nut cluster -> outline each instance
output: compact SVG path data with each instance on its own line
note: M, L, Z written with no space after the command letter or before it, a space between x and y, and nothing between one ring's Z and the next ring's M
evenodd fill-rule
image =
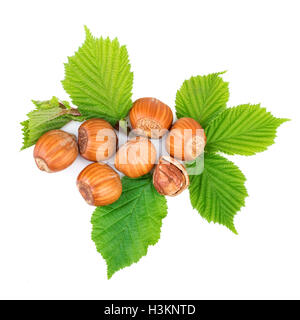
M189 178L185 166L177 160L190 161L198 157L204 150L206 139L204 131L199 123L191 118L180 118L172 127L173 117L171 109L165 104L156 98L142 98L135 101L129 114L130 121L133 132L136 136L128 141L117 150L118 139L116 133L110 123L102 119L91 119L82 123L78 131L78 144L75 136L61 130L52 130L42 135L36 144L34 151L35 161L39 169L50 173L60 171L70 166L75 160L79 153L83 158L93 162L81 171L77 179L77 186L82 196L88 204L95 206L106 206L118 200L122 192L122 183L119 175L112 167L102 162L115 155L114 166L118 171L131 178L137 178L148 173L154 168L153 177L153 184L159 194L171 196L176 196L185 190L189 184ZM166 148L170 156L164 156L160 158L156 166L155 165L157 154L155 147L149 138L156 139L162 138L166 134Z

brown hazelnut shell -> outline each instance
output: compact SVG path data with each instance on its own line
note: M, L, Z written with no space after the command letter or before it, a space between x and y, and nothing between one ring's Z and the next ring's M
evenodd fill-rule
M50 173L57 172L65 169L68 167L74 162L78 155L78 148L76 139L75 135L66 132L61 130L51 130L46 133L40 137L35 146L34 151L34 157L36 164L40 170Z
M82 123L78 130L78 142L80 155L86 159L92 161L100 161L107 160L115 154L117 146L117 137L115 132L112 126L106 120L94 118L86 121Z
M172 111L169 106L168 106L156 98L151 98L147 97L145 98L141 98L135 101L131 110L129 114L131 125L135 133L139 135L145 136L151 138L161 138L165 134L171 126L173 121L173 115Z
M77 179L77 186L82 196L88 204L95 206L105 206L111 204L119 199L121 195L122 191L122 185L120 177L111 167L106 164L102 163L92 163L82 170Z
M189 161L196 159L199 155L203 153L205 147L206 141L206 136L204 131L201 125L195 120L191 118L182 118L177 120L171 129L169 134L166 140L166 148L168 152L171 156L176 158L180 160Z
M176 196L183 192L189 185L189 177L185 168L180 162L173 158L168 156L164 156L160 158L158 163L155 168L153 175L153 182L154 186L158 192L163 195L172 196Z
M132 178L136 178L144 175L150 172L155 164L156 156L156 150L154 146L151 141L146 138L140 137L136 137L125 144L121 146L116 155L115 162L115 168L125 175Z

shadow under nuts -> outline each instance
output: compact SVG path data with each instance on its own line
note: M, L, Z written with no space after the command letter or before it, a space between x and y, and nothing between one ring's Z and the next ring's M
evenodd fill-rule
M102 119L91 119L84 122L79 128L78 133L78 137L79 151L82 157L88 160L93 161L102 161L108 159L115 154L117 145L117 137L115 132L112 126L106 121Z
M204 131L200 124L195 120L191 118L181 118L174 124L166 140L166 148L168 152L171 156L176 158L180 160L189 161L196 159L199 155L203 153L206 142L206 136Z
M133 129L136 134L145 136L151 138L159 138L166 134L168 130L172 124L173 120L173 115L172 111L169 106L168 106L159 100L154 98L141 98L135 101L129 115L131 124Z
M182 192L188 187L189 183L189 178L187 172L185 168L181 163L174 159L170 157L165 156L161 157L154 171L153 178L153 182L154 186L158 192L163 195L170 196L176 196Z
M146 138L136 137L134 140L130 140L119 149L116 155L115 162L115 168L125 175L132 178L136 178L144 175L150 172L155 164L156 156L156 151L154 145Z
M120 178L118 174L109 166L103 163L94 163L87 166L79 175L77 179L77 186L82 196L88 204L95 206L105 206L111 204L119 199L121 195L122 191L122 186Z
M74 135L61 130L51 130L46 133L40 137L35 146L34 151L34 157L37 167L41 170L50 173L57 172L65 169L71 165L74 162L78 155L78 148L76 138Z

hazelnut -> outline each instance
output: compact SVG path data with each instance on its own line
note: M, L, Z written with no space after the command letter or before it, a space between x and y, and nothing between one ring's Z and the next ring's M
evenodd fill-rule
M154 145L147 138L137 137L132 140L130 140L119 149L116 155L115 162L115 166L117 170L118 170L127 176L132 178L136 178L144 175L151 171L155 163L156 157L156 151Z
M106 164L102 163L94 163L89 165L84 169L82 170L77 179L77 186L82 196L88 204L95 206L105 206L111 204L119 199L121 195L122 191L122 186L121 181L119 176L111 167Z
M78 131L78 137L79 151L82 157L88 160L93 161L101 161L106 160L112 156L113 156L116 151L117 143L117 137L115 132L112 126L106 121L102 119L90 119L81 124Z
M45 171L49 173L57 172L67 168L74 162L78 155L78 148L76 138L74 135L68 133L61 130L51 130L40 137L35 146L34 151L34 158L37 166L40 170Z
M181 160L187 161L191 161L197 158L201 154L203 153L206 142L206 136L204 131L200 124L195 120L191 118L181 118L174 124L166 140L166 148L168 152L171 156Z
M172 111L169 106L168 106L159 100L154 98L142 98L135 101L129 115L131 124L136 134L144 136L151 138L159 138L163 136L168 130L172 124L173 120L173 115Z
M179 162L173 158L166 156L160 157L160 159L154 171L153 178L153 182L154 186L158 192L163 195L172 196L176 196L182 192L188 187L189 183L189 178L186 170L184 166Z

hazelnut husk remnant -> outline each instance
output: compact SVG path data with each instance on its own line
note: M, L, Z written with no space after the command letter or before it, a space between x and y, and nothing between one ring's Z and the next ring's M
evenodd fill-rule
M78 155L78 148L76 138L74 135L61 130L51 130L46 133L40 137L35 146L34 151L34 157L37 167L41 170L50 173L57 172L65 169L68 167L74 162Z
M189 161L195 160L197 157L203 153L206 143L206 136L204 131L200 124L195 120L191 118L181 118L175 122L166 140L166 148L168 152L171 156L176 158L180 160Z
M77 179L77 186L82 196L88 204L95 206L105 206L111 204L119 199L121 195L122 191L122 186L120 178L118 174L111 167L106 164L102 163L94 163L89 165L84 169L82 170Z
M168 106L159 100L155 98L141 98L135 101L129 115L130 121L133 129L136 134L156 139L161 137L166 134L168 130L172 124L173 120L173 115L172 111L169 106Z
M100 161L107 160L115 154L117 146L117 137L115 132L112 126L106 120L96 118L88 120L81 124L78 130L78 139L79 151L82 157L88 160L93 161Z
M172 196L176 196L182 192L188 187L189 183L189 178L186 170L184 166L179 162L173 158L166 156L160 158L159 162L156 166L153 176L153 182L154 186L158 192L163 195Z

